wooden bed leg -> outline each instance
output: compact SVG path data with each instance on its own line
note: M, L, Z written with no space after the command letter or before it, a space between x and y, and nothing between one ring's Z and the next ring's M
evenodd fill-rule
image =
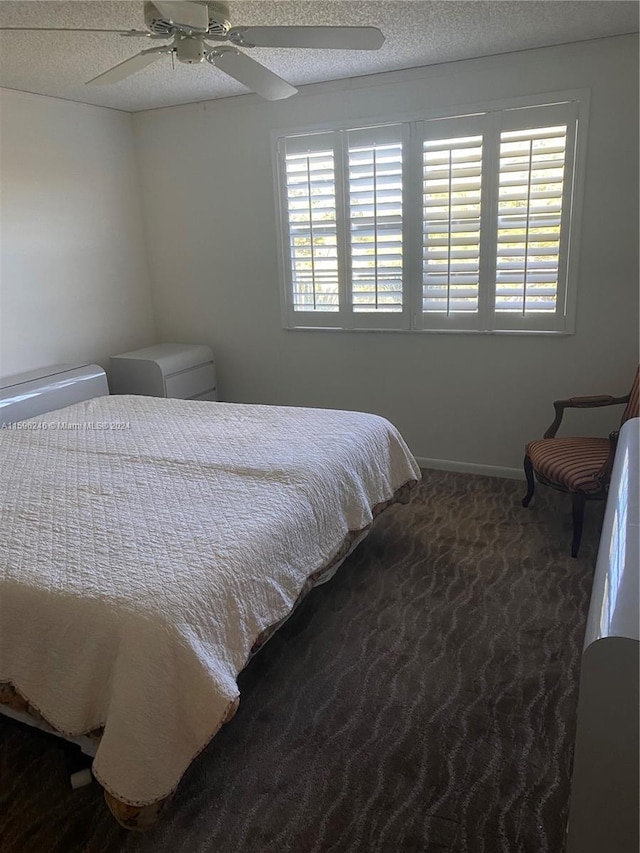
M111 812L120 825L129 830L146 831L153 826L161 813L174 797L171 795L155 803L143 806L136 806L127 804L119 800L105 790L104 794L105 800Z

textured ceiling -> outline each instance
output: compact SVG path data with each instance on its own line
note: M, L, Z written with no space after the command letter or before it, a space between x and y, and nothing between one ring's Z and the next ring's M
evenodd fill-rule
M638 31L638 3L613 0L510 0L465 0L399 2L346 0L304 0L297 2L270 0L230 0L231 25L375 25L387 36L380 51L335 51L255 48L248 53L294 85L330 80ZM84 82L150 45L147 40L106 33L34 33L0 32L0 86L131 111L135 111L247 93L247 89L207 63L191 66L172 64L168 56L123 82L105 87L85 87ZM75 0L68 2L32 0L0 2L0 25L144 29L142 2L111 2Z

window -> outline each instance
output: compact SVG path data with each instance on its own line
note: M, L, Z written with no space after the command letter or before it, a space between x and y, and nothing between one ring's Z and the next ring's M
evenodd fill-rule
M576 243L577 216L574 180L580 99L570 96L544 104L508 105L459 116L431 117L421 120L278 135L276 143L283 270L283 311L286 327L369 329L571 332L571 307L575 275L568 249Z

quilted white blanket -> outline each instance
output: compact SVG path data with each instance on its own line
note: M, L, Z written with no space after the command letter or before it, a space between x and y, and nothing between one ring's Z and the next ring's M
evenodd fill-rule
M236 680L260 631L288 615L307 577L331 561L349 532L365 528L372 520L372 507L391 498L400 486L421 476L418 467L396 429L381 417L350 412L130 397L102 397L54 412L0 433L1 524L0 533L0 682L9 681L58 731L75 736L105 726L93 767L98 780L117 799L138 806L161 800L175 788L188 765L220 727L238 699Z

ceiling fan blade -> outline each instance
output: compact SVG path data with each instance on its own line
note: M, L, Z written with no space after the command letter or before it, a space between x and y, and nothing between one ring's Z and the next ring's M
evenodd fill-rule
M154 7L171 23L177 26L204 32L208 31L209 21L208 8L205 2L189 2L189 0L177 0L177 2L160 2L160 0L152 0Z
M84 28L69 28L47 27L11 27L0 27L0 31L17 31L66 32L119 33L117 34L132 36L149 36L152 34L148 31L108 29Z
M254 27L234 27L229 32L229 39L235 43L243 46L341 49L354 50L378 50L386 40L383 33L375 27L286 26L280 27L256 26Z
M103 85L116 83L137 72L143 69L154 62L164 53L170 52L170 49L160 47L146 50L122 62L92 79L87 81L86 85Z
M206 56L208 61L239 82L243 84L267 100L273 101L290 97L296 93L297 89L264 66L255 61L245 54L230 48L221 48L213 47L212 52Z

